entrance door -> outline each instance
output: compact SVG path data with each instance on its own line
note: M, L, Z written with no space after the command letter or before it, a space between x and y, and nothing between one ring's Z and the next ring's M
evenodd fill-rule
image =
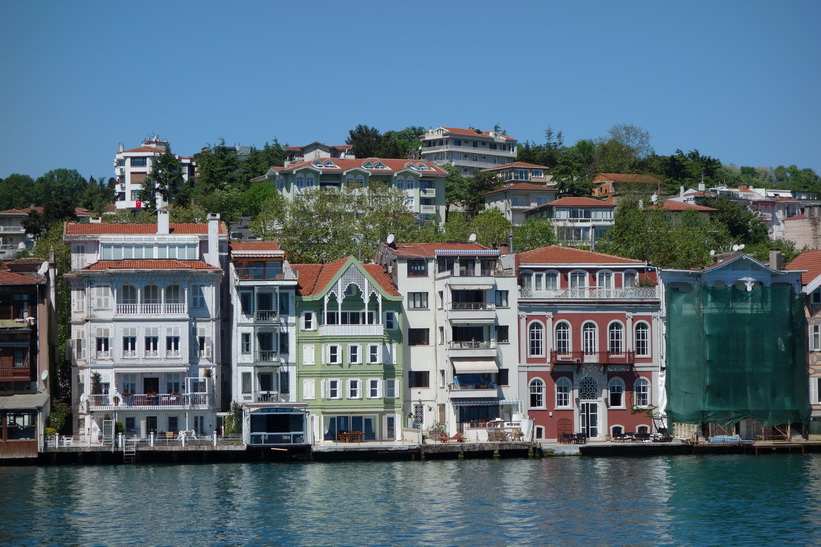
M159 393L159 378L152 378L144 378L144 394L152 393L156 394Z
M581 432L585 433L588 438L598 438L598 402L581 402L580 414Z

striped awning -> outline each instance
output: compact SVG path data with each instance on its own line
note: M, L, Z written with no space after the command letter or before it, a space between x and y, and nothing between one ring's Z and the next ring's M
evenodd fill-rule
M495 398L466 398L464 399L456 399L452 401L453 407L474 406L499 406L499 400Z
M30 347L30 342L26 341L0 341L0 347L26 348Z
M453 366L457 374L481 374L498 373L499 369L495 361L490 359L486 360L479 360L475 361L471 360L452 359Z

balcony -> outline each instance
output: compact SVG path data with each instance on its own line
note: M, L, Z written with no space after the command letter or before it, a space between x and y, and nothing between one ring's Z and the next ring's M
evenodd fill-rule
M281 402L280 400L279 391L259 391L254 394L254 402L270 403Z
M187 314L187 305L184 303L160 303L124 304L118 303L116 306L116 314L121 315L138 315L151 316L174 315L183 315Z
M274 261L272 262L239 262L234 264L237 277L240 281L250 281L293 280L297 280L297 274L290 266L286 265L281 262Z
M436 206L434 205L420 205L420 213L425 214L432 214L436 213Z
M256 310L254 317L254 321L258 323L276 324L280 322L280 318L278 310Z
M497 356L497 345L496 341L480 341L473 340L469 341L451 341L448 345L448 357L473 358L492 358Z
M343 324L341 325L323 325L319 327L319 334L323 336L382 336L384 333L384 326L381 324Z
M435 198L436 196L436 192L435 188L421 188L420 191L420 197L423 198Z
M495 304L490 302L452 302L448 310L448 319L452 321L463 321L474 320L484 322L491 322L496 318Z
M583 364L624 365L633 365L635 362L635 352L631 351L609 352L594 352L572 351L565 352L555 351L550 351L550 360L553 365L562 364L573 364L579 366Z
M632 288L620 288L616 289L604 288L578 288L543 290L534 290L524 288L520 290L520 298L565 299L586 299L597 300L620 299L641 299L646 300L659 299L658 294L657 287L634 287Z
M11 368L0 368L0 382L12 382L16 381L27 382L32 381L31 374L31 369L27 361L24 366L15 366Z
M179 394L135 394L114 396L110 394L94 395L88 396L89 411L147 410L208 409L213 406L210 402L211 397L210 393L192 393L183 395Z
M498 385L491 382L485 383L457 383L449 384L449 395L451 399L457 398L494 398L498 396Z
M279 364L279 352L276 350L266 350L257 350L255 354L255 361L258 363L272 364L273 363Z

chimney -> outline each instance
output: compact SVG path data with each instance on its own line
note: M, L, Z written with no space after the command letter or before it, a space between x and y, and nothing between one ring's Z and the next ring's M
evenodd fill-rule
M706 189L704 181L702 180L698 185L698 191L701 192L705 192L705 188Z
M784 257L781 251L776 249L771 249L769 252L769 265L771 269L778 270L784 270Z
M683 198L685 194L685 189L683 185L681 185L680 188L680 197Z
M157 221L157 234L166 235L170 233L169 214L168 210L160 209L156 211L158 216Z
M119 143L118 148L118 153L120 153L124 152L124 145L123 143Z
M220 220L220 213L208 213L207 218L208 233L206 262L211 265L217 267L221 267L218 254L219 244L218 240Z

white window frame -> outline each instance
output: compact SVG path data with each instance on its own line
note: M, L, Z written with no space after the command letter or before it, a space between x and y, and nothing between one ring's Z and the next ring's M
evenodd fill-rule
M352 378L347 380L347 389L346 391L348 399L362 399L362 391L361 380Z
M352 344L348 346L349 362L351 364L362 364L362 360L361 347L357 344Z
M608 408L622 409L625 408L625 398L626 392L624 380L618 377L613 377L608 382L608 395L607 402ZM617 405L612 404L612 400L611 396L616 393L617 391L621 396L621 402Z
M372 399L382 398L382 380L374 378L370 378L367 382L367 398Z
M811 324L809 327L809 349L812 351L821 351L821 324Z
M640 408L645 408L650 406L651 402L651 390L650 381L645 378L641 377L634 382L634 406Z
M651 330L649 322L644 321L638 321L634 327L634 349L636 357L649 357L652 355L651 340L650 334ZM644 335L644 339L642 340L639 335L640 327L643 327Z
M592 321L585 321L582 326L582 352L586 354L593 354L598 352L598 327L596 323Z
M340 345L334 344L330 344L327 346L326 357L327 364L332 365L337 365L342 363L342 349Z
M398 328L398 324L397 313L394 311L385 311L384 314L384 321L385 329L390 330L394 330Z
M316 330L316 314L312 311L305 311L302 315L302 329L306 331L312 331Z
M368 360L368 364L379 364L382 362L381 347L383 347L379 344L368 344L368 354L367 358Z
M340 379L328 379L326 386L327 389L326 394L326 399L330 399L337 400L342 398L341 393L340 386L341 382Z
M544 334L545 328L543 324L539 321L533 321L528 326L528 357L543 357L545 354L545 338ZM535 336L537 332L539 336Z
M556 380L555 387L555 393L554 404L556 409L567 409L572 408L572 382L566 377L561 377Z
M623 354L625 350L624 325L619 321L612 321L608 326L607 339L608 343L607 348L608 353L613 354Z
M385 398L393 399L397 398L398 384L396 378L385 379L385 383L384 390Z
M554 348L557 353L562 354L570 353L572 346L571 330L572 328L569 322L565 321L558 321L554 327ZM559 334L560 332L564 333L560 338Z
M542 409L546 408L545 393L545 382L540 378L533 378L529 383L529 397L528 401L530 409ZM533 399L534 395L538 397L536 406L533 403Z

